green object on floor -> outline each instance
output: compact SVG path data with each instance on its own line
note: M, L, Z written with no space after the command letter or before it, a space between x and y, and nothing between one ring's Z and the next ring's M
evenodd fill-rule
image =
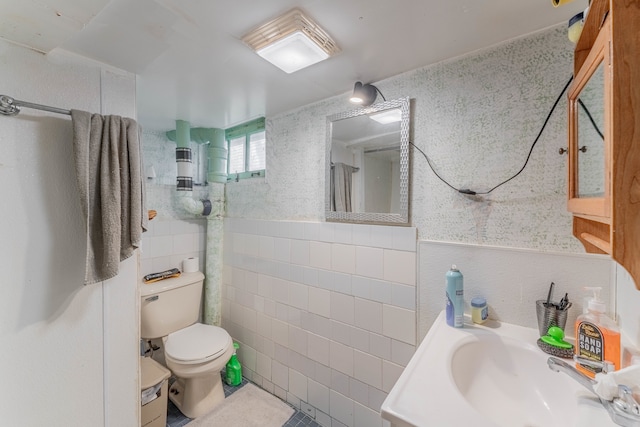
M238 344L234 342L234 352L226 366L225 381L228 385L233 386L238 386L242 381L242 368L240 363L237 358L237 354L236 353L239 346Z

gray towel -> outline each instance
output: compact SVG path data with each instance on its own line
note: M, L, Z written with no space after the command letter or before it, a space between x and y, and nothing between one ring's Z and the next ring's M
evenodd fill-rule
M120 261L130 257L140 244L143 232L147 226L147 218L141 149L138 126L135 120L114 116L104 116L76 110L72 110L74 157L82 212L86 221L87 245L85 284L97 283L118 275Z

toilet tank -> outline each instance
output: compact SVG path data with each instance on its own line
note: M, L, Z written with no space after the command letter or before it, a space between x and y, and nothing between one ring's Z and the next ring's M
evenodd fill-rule
M199 320L204 274L200 272L182 273L179 277L167 279L148 284L140 282L139 286L141 298L141 338L146 339L160 338L191 325Z

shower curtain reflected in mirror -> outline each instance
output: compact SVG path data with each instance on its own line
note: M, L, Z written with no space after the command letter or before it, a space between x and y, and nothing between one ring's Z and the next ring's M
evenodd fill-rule
M335 212L352 212L352 174L358 170L358 168L338 162L331 166L330 185L331 193L330 197L331 201L331 209Z

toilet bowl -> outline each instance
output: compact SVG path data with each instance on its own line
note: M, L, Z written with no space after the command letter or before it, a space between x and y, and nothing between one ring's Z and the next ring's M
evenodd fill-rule
M169 397L182 413L190 418L196 418L208 412L225 399L220 372L234 353L233 340L225 330L216 326L197 323L204 276L200 271L195 273L184 273L179 277L148 284L141 284L141 338L146 339L161 338L166 366L176 378L169 390Z
M220 372L230 358L233 352L233 341L229 335L224 329L214 326L197 323L163 338L166 365L176 378L169 391L169 397L182 413L191 418L196 418L208 412L224 399L224 394Z

